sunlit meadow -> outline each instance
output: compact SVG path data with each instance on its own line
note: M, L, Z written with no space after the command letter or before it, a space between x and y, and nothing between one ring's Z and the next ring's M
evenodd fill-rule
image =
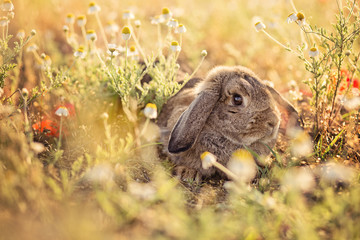
M358 1L323 0L295 0L159 1L118 1L2 0L0 6L0 103L0 239L360 239L360 145L359 141L360 79L359 57L360 13ZM174 166L162 150L160 139L161 130L156 124L157 118L168 99L177 93L186 82L194 77L204 77L211 68L218 65L242 65L251 69L275 88L294 105L301 115L303 129L288 129L281 133L269 159L257 159L264 162L264 168L255 165L256 154L249 149L240 149L234 152L227 166L220 165L212 153L204 152L199 158L204 168L216 167L228 175L229 180L209 179L202 181L182 181L172 175ZM282 116L283 123L289 116Z

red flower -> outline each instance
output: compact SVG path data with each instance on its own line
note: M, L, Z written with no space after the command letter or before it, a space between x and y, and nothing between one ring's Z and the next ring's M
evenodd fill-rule
M348 70L344 69L342 70L341 71L341 77L347 80L346 81L346 82L344 81L340 83L339 92L340 95L344 93L350 86L351 75ZM352 88L355 89L359 89L359 79L356 78L352 78Z
M57 123L51 120L43 120L40 122L36 123L32 125L32 127L35 131L39 131L39 132L43 133L48 136L59 137L59 128Z

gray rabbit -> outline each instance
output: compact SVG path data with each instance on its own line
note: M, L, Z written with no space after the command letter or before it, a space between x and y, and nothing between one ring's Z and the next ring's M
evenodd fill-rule
M277 139L280 123L280 115L279 107L286 110L295 123L299 124L299 117L295 108L276 91L261 80L250 70L242 66L229 67L219 66L211 70L205 79L192 79L174 96L164 106L158 118L158 125L163 129L161 138L171 159L175 164L175 174L182 179L194 179L199 180L204 177L209 177L215 174L218 170L213 167L206 170L202 168L200 156L203 152L208 151L212 153L217 157L217 161L224 165L228 162L232 153L238 149L248 147L260 156L267 156L270 152L268 147L273 148ZM223 173L218 172L221 176Z

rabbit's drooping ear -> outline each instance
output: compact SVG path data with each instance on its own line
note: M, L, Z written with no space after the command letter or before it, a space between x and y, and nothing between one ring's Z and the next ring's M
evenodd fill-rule
M280 93L273 88L269 86L267 86L268 89L275 101L277 102L281 109L285 111L287 115L288 121L287 126L285 127L298 128L302 128L303 124L303 122L299 114L292 104L287 100L283 97L282 97Z
M196 140L203 127L219 98L219 94L215 92L207 90L208 91L202 91L197 97L190 105L182 114L175 125L171 133L169 142L168 149L170 153L179 153L187 150L192 147Z

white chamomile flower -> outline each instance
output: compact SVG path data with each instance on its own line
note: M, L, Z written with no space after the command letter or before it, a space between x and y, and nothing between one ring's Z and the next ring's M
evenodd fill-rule
M171 11L167 8L166 7L162 9L162 13L160 17L161 17L162 21L161 19L161 22L165 22L169 20L172 16L172 15Z
M64 106L62 106L58 108L55 112L56 115L62 117L62 116L67 117L69 114L68 109Z
M92 2L89 4L88 13L89 14L93 14L97 13L101 10L100 6L95 3L96 2Z
M65 33L69 32L69 26L65 25L63 26L63 30Z
M135 46L130 46L130 47L127 52L127 56L130 57L137 57L139 54Z
M293 13L289 14L286 21L288 22L286 23L291 23L297 20L298 18L296 14L297 13Z
M316 47L312 47L309 51L309 56L313 58L317 57L318 55L319 57L319 51Z
M31 44L27 47L26 51L29 52L33 52L37 50L38 50L38 46L35 44Z
M110 34L116 33L119 32L119 28L120 29L118 25L113 21L109 21L109 23L108 21L105 27L105 31Z
M24 39L26 35L24 30L22 29L20 29L17 33L16 37L19 39Z
M163 21L163 17L162 19L161 15L157 15L157 16L151 18L151 24L157 25L158 24L162 23Z
M246 182L252 180L255 176L257 172L257 169L256 164L252 155L250 152L244 149L239 149L233 153L230 160L227 165L228 169L234 173L238 178Z
M124 27L122 30L122 36L123 40L127 41L128 40L131 38L131 31L129 27Z
M136 28L140 28L141 24L141 21L140 20L136 20L135 19L134 24Z
M71 24L70 25L75 23L75 18L74 14L70 13L68 14L67 15L65 21L67 24Z
M167 22L167 26L171 27L172 28L177 28L179 25L178 20L174 19L171 19L171 20Z
M129 10L125 10L123 13L122 19L123 18L125 20L130 19L128 20L133 19L135 18L135 17L133 13Z
M259 21L260 22L255 23L255 28L257 32L258 30L258 32L263 30L267 27L266 26L263 22Z
M107 53L111 56L109 57L116 57L118 54L119 56L119 52L117 48L116 44L108 44L108 49Z
M143 111L145 116L150 119L156 119L157 117L157 109L156 105L152 103L148 103L144 109Z
M304 14L300 12L299 12L296 14L297 18L296 23L300 26L304 26L306 23Z
M10 12L8 11L12 11L14 10L14 6L11 0L4 0L0 7L2 11L6 11Z
M86 26L85 25L87 20L85 15L79 15L76 20L77 25L80 27Z
M82 58L81 59L85 58L86 54L85 50L84 52L84 48L85 47L81 46L76 50L78 51L75 51L74 56L78 58Z
M9 24L9 19L8 18L4 16L5 17L1 17L0 20L0 26L3 27L7 26L8 22Z
M86 37L87 40L95 41L97 40L97 36L95 31L93 30L87 30Z
M179 52L181 51L181 47L177 41L172 41L170 47L171 51L175 52Z
M216 161L216 157L212 153L205 151L207 152L202 153L200 157L202 162L202 165L203 169L207 170L208 169L213 166Z
M177 28L175 29L175 33L180 33L181 34L186 32L187 31L186 27L182 24L179 24Z

